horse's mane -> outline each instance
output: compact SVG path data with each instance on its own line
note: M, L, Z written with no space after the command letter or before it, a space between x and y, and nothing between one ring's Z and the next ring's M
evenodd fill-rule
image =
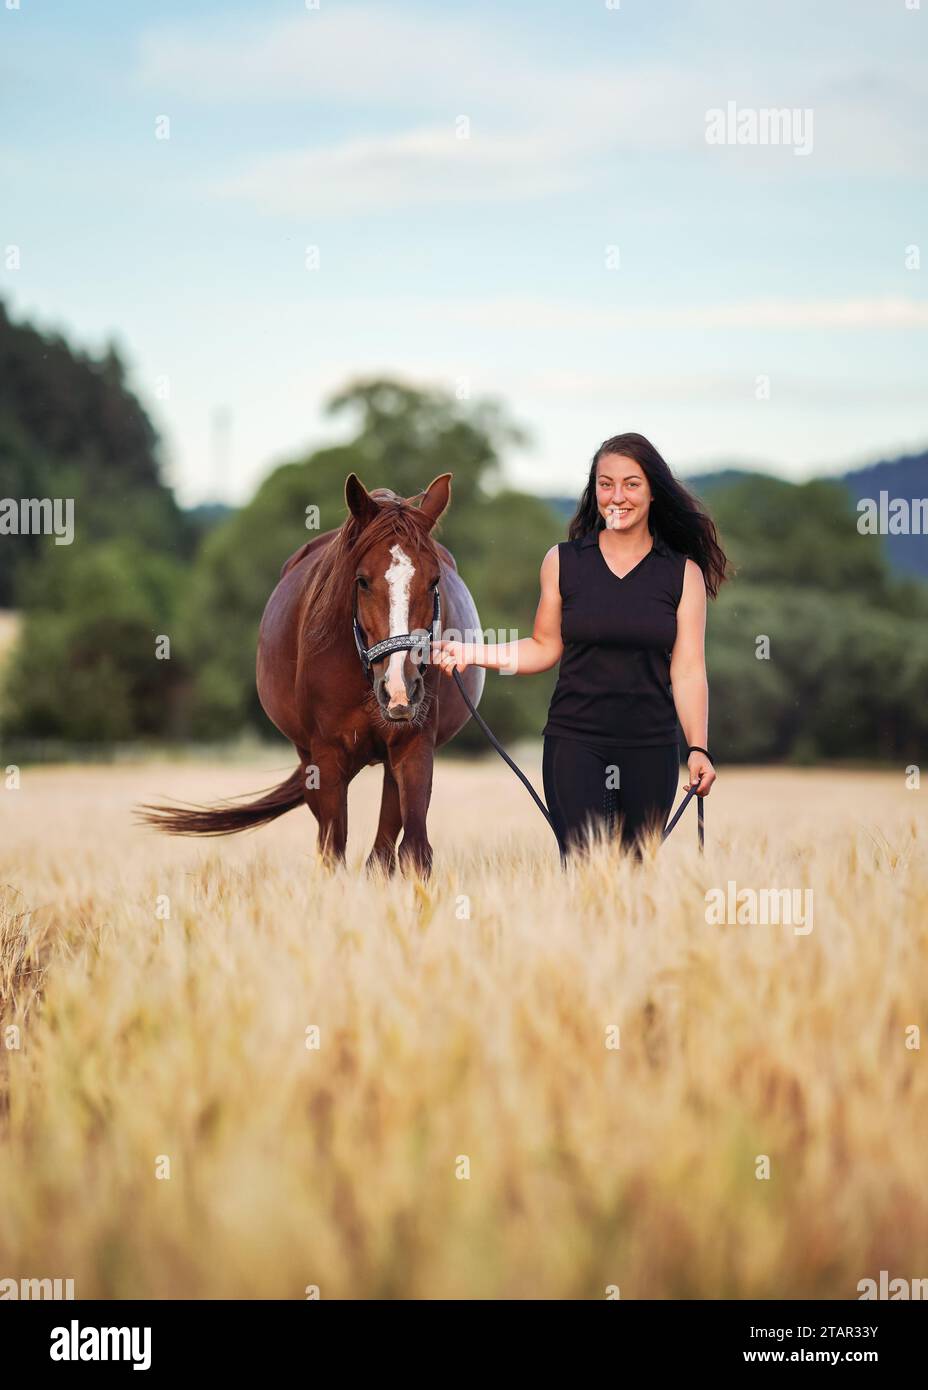
M349 515L316 565L304 593L302 630L305 640L320 650L328 646L342 633L350 637L352 612L352 589L355 568L360 557L375 544L390 538L407 543L416 555L423 552L441 564L441 558L430 534L430 519L403 499L379 503L378 515L364 528L353 514Z

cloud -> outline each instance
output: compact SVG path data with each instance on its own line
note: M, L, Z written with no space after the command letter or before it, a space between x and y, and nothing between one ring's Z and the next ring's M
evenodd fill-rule
M507 371L496 376L507 395L564 403L625 405L652 402L674 405L706 403L753 404L753 374L747 369L741 373L642 373L581 371L542 371L534 373ZM870 409L874 406L919 405L924 401L924 382L919 380L888 382L848 377L833 379L776 372L773 378L777 404L815 408Z
M621 370L606 372L591 370L542 370L534 372L499 367L485 382L475 378L470 382L474 397L498 391L506 398L564 405L621 406L656 403L674 406L724 403L730 406L755 404L753 372L669 372L631 373ZM875 406L921 406L924 400L923 380L875 380L862 374L833 378L776 371L772 376L777 405L825 410L834 407L871 410ZM419 376L428 380L427 364L422 364ZM431 377L436 380L436 367L431 363Z
M199 101L322 101L328 103L340 98L354 106L394 99L407 104L449 95L448 80L472 69L485 77L485 65L476 63L481 51L475 25L454 17L400 14L396 9L357 7L324 8L295 17L266 19L223 17L221 27L201 19L165 24L145 30L140 37L137 78L146 87L187 95Z
M411 205L509 200L567 192L582 186L583 178L567 163L560 162L541 138L531 135L497 137L488 141L457 137L449 121L448 126L427 128L398 134L351 139L326 148L274 153L256 160L239 173L210 182L208 189L214 197L246 200L266 214L307 217L387 210Z
M474 18L355 7L306 14L305 19L225 21L220 32L200 20L149 29L140 36L135 81L147 91L200 103L259 104L264 108L293 101L310 110L317 105L329 122L340 114L354 121L373 111L382 137L384 119L402 126L396 137L441 118L448 128L460 114L471 118L475 136L504 143L514 136L538 159L580 147L598 151L616 142L642 148L703 146L703 100L696 97L698 79L663 61L621 66L586 60L570 65L525 52L523 30L494 15L492 29ZM409 113L428 112L424 122Z
M351 380L382 377L397 379L420 389L442 389L453 394L466 382L470 399L497 397L509 401L516 416L530 400L535 406L624 408L652 403L678 407L710 404L755 407L752 371L657 371L534 369L496 365L483 370L464 360L456 363L445 354L426 357L406 350L387 358L330 357L322 367L306 368L282 375L263 404L284 410L288 401L308 398L320 402ZM875 407L921 406L924 398L923 380L874 378L865 365L856 367L856 373L833 377L776 370L772 376L777 405L814 410L871 410Z
M405 301L405 313L499 330L564 330L577 332L634 328L731 329L768 330L920 328L928 326L928 302L901 295L867 298L793 301L774 299L694 306L641 305L618 308L534 298L502 297L485 300L440 300Z
M354 6L307 12L297 17L224 21L221 28L196 20L147 30L141 35L135 81L161 98L242 107L259 103L263 116L289 103L305 109L314 137L288 150L270 148L211 186L216 197L241 199L270 214L315 216L459 201L526 198L604 187L617 179L616 159L626 154L686 157L714 175L767 179L772 171L788 178L839 173L924 173L924 138L912 116L916 86L907 60L897 55L878 64L840 53L840 33L826 60L819 55L766 58L754 48L748 69L724 60L739 39L681 22L671 43L625 56L619 10L603 22L601 56L570 61L527 45L521 28L495 16L492 26L466 15ZM706 112L731 100L743 106L812 109L814 116L814 151L800 162L779 146L707 146ZM471 121L471 140L456 140L453 122L462 115ZM691 35L691 52L679 52L683 35ZM335 122L355 130L332 137ZM704 51L712 61L694 61Z

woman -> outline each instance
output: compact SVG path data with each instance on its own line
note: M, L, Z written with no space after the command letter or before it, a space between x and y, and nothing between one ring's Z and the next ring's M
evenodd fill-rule
M594 456L587 485L569 529L569 539L550 548L541 566L541 592L532 637L504 645L444 640L433 643L433 659L447 674L472 664L529 676L561 664L544 731L543 776L546 799L564 860L569 852L585 846L589 830L612 832L614 813L619 813L621 842L641 859L641 836L665 826L675 798L679 765L677 718L687 741L689 782L703 797L717 779L708 751L708 692L704 648L707 595L715 598L728 566L713 523L648 440L633 432L606 439Z

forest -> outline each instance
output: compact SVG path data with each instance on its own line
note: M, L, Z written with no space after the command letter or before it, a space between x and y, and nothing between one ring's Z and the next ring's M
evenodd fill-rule
M7 762L64 745L76 751L127 743L223 742L245 736L277 737L256 700L254 676L257 624L284 559L307 539L307 520L317 518L322 531L339 526L345 517L344 482L355 471L368 488L387 486L407 496L420 492L439 472L453 472L452 505L438 528L476 599L484 629L531 631L539 591L538 571L547 547L565 537L570 503L520 492L506 482L506 453L529 437L500 401L460 402L450 393L417 389L397 379L359 379L346 384L326 402L327 414L352 426L349 441L319 449L270 471L246 506L183 510L165 482L161 442L112 344L98 359L59 337L13 321L0 301L0 522L4 500L67 499L73 504L71 544L57 544L53 525L39 533L14 525L18 513L10 505L0 526L0 608L17 613L15 640L8 647L0 670L0 737ZM722 473L689 483L710 509L731 562L731 578L709 610L710 740L720 761L916 760L928 736L928 582L893 567L883 534L862 534L852 491L838 478L800 483L758 473ZM480 712L504 741L537 737L544 721L556 671L518 680L488 678ZM453 744L455 753L484 751L483 733L470 724ZM576 496L583 490L590 459L578 456ZM879 483L892 492L892 468L880 464Z

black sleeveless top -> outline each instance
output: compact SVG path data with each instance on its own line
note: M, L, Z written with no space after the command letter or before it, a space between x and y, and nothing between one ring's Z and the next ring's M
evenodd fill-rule
M543 734L605 742L621 747L675 744L678 740L677 717L670 684L670 654L676 638L676 610L682 594L686 558L654 534L652 548L621 580L611 571L599 546L597 529L577 541L565 541L558 545L562 607L561 634L564 648Z

